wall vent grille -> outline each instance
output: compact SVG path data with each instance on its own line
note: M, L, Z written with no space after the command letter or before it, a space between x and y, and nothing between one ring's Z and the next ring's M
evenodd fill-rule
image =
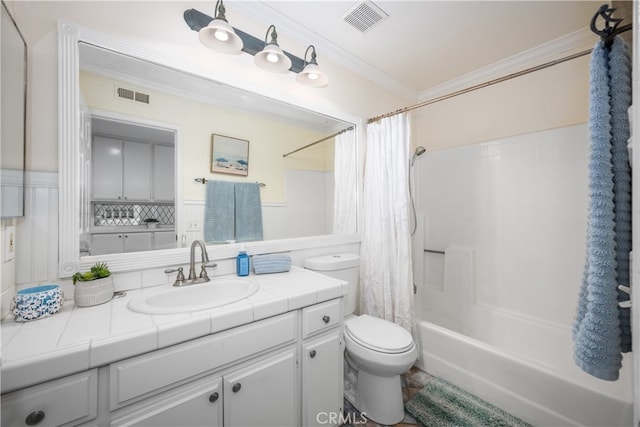
M135 91L135 90L122 87L116 87L116 94L117 98L130 101L148 104L150 103L150 95L142 92Z
M385 20L389 15L371 1L361 1L356 4L344 14L343 13L342 19L349 24L358 30L364 33L371 29L371 28Z

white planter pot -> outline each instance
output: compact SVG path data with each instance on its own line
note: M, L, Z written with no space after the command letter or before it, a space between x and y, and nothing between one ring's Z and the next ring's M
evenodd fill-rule
M74 287L74 301L76 306L82 307L98 305L105 303L111 300L114 294L114 284L111 276L91 281L77 281Z

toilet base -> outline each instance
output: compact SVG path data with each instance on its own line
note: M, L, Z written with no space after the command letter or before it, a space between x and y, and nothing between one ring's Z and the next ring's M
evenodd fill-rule
M391 425L399 423L404 417L404 406L403 402L400 375L384 377L371 374L359 368L358 374L356 396L357 404L355 405L360 412L368 419L380 424Z

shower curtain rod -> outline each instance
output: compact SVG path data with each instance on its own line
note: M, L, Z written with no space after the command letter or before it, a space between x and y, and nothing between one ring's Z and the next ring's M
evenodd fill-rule
M406 112L448 99L480 89L553 66L565 62L590 54L593 49L589 49L568 56L526 69L479 84L428 100L401 109L368 119L367 124L373 123L385 118ZM590 29L609 45L615 36L632 29L633 24L628 24L618 28L618 26L623 19L612 18L612 14L616 9L603 4L593 16L590 23ZM598 29L596 23L598 18L604 19L605 25L602 29Z
M395 111L371 118L367 120L367 124L373 123L385 118L400 114L461 95L502 82L531 73L590 54L593 49L589 49L568 56L526 69L504 76L463 89L444 95L421 102L417 104L399 109Z
M349 131L353 129L353 126L351 126L347 128L330 135L299 148L290 152L283 154L283 157L286 157L292 154L300 151L327 140L343 133Z

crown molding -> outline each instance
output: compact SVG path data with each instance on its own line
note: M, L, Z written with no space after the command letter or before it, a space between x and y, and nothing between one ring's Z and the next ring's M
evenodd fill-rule
M266 24L274 24L279 28L286 28L288 37L303 45L312 41L321 55L393 92L406 98L421 102L492 80L507 75L584 50L592 48L598 37L587 27L524 51L510 57L418 93L413 89L383 72L374 66L363 61L335 44L284 15L262 2L239 2L232 3L233 7L249 16L260 20Z
M540 45L459 77L421 92L418 97L420 102L429 100L502 77L513 73L567 56L574 53L592 48L598 37L586 27L582 29Z
M227 8L232 7L253 18L259 20L267 25L274 24L279 29L284 29L288 37L303 46L310 44L315 46L319 56L327 58L369 80L393 92L410 100L417 100L417 93L413 88L399 81L350 53L299 23L283 15L263 2L249 2L239 1L228 4ZM283 30L278 31L284 34Z

